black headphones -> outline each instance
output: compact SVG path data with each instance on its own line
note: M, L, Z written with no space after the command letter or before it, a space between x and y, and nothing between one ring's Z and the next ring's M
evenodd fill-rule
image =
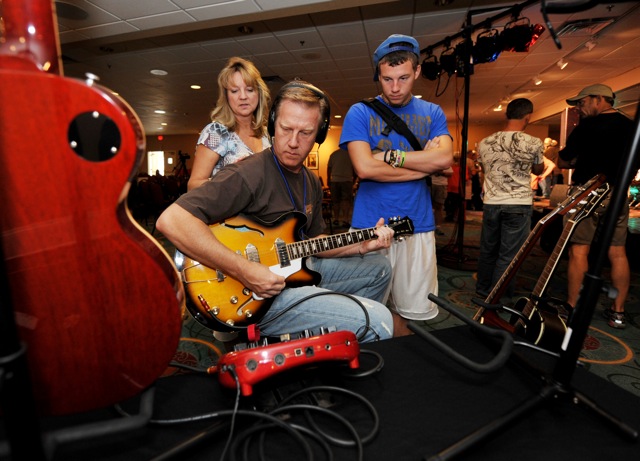
M316 143L321 144L326 138L330 123L330 104L328 99L324 93L311 85L300 82L290 82L283 86L275 97L271 107L268 119L267 130L270 137L275 136L275 125L276 113L284 92L287 89L296 87L308 89L318 96L322 100L326 101L326 109L322 115L322 122L319 128L315 141Z

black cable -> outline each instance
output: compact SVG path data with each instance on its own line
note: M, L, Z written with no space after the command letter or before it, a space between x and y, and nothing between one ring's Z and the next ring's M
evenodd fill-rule
M370 369L359 372L349 369L347 369L342 372L342 375L349 378L362 378L370 376L381 371L384 366L384 360L382 356L378 353L374 351L365 349L360 349L360 354L365 354L372 355L377 358L377 363Z
M290 434L298 442L305 452L307 460L313 461L313 454L310 446L300 433L288 424L276 417L266 413L257 413L259 414L279 428ZM235 455L238 445L246 435L265 427L260 425L248 429L239 434L234 440L231 446L230 454L231 456L230 461L238 461Z
M346 427L348 431L352 433L354 439L354 443L346 444L342 440L329 436L321 431L318 431L321 435L331 443L336 442L335 445L342 446L346 446L350 447L355 445L358 455L358 460L362 461L364 456L363 445L363 440L359 435L353 425L345 418L333 411L320 407L307 404L296 404L283 407L279 407L271 411L270 414L275 414L287 411L296 410L315 411L326 415L332 417L340 422Z
M359 400L366 406L373 417L373 428L367 436L362 437L362 443L368 443L377 435L380 425L379 416L374 406L364 397L352 391L346 389L333 386L313 386L297 391L281 401L278 405L282 405L303 394L317 391L332 392L336 392L346 394ZM326 434L319 429L316 424L311 421L307 418L310 424L324 437L335 444L335 445L349 447L354 446L351 442L335 438Z
M207 374L207 373L206 369L191 366L177 362L173 361L169 363L169 366L182 369L200 374Z
M261 424L249 428L239 434L237 444L243 442L242 459L249 461L255 461L255 457L251 456L250 449L251 437L254 433L259 432L259 436L258 447L259 451L258 458L261 461L267 461L264 444L266 442L265 438L268 430L273 429L275 426L271 424ZM287 423L294 429L313 439L324 449L328 456L329 461L333 461L333 454L330 447L327 442L322 439L322 437L314 433L309 428L292 423Z
M236 397L232 416L230 426L229 434L222 454L220 458L220 461L224 460L227 452L232 441L234 432L237 413L239 406L239 402L241 393L240 388L240 382L234 366L229 366L227 371L231 374L236 384Z

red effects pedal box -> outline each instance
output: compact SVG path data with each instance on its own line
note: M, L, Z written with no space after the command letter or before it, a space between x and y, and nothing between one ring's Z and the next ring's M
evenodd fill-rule
M240 384L240 389L243 396L251 395L255 384L271 376L293 368L317 362L330 361L347 361L350 368L355 369L359 366L358 358L360 350L355 334L349 331L336 331L327 334L280 342L268 345L240 345L240 349L226 354L221 357L214 371L218 373L220 383L226 387L232 388L236 387L235 373Z

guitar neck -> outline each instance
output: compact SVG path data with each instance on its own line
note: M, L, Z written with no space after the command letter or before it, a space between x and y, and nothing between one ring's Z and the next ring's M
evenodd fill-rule
M549 259L546 264L538 281L531 294L539 297L545 290L549 280L556 267L562 253L563 252L569 237L577 224L572 222L570 225L566 225Z
M536 241L538 236L545 226L551 217L558 212L554 210L542 219L538 221L519 250L490 293L485 300L486 303L493 304L498 302L500 298L504 293L506 286L522 263L524 258L532 249Z
M538 299L543 294L552 275L556 267L560 257L573 230L578 223L571 221L565 226L561 235L536 284L532 292L531 296L522 310L522 314L529 317L535 308Z
M349 232L304 240L292 243L286 245L286 250L290 259L296 259L314 255L326 251L343 247L373 239L378 237L375 233L375 228L368 228Z
M37 70L62 76L61 54L59 48L57 22L52 8L53 2L44 0L41 1L19 1L5 2L1 5L0 10L4 30L3 38L0 42L0 67L15 68L29 68L34 64ZM38 32L36 34L30 33L33 29Z

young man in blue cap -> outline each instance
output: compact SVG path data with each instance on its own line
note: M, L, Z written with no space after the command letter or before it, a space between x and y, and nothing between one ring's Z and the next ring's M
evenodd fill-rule
M406 123L423 148L415 152L408 139L393 130L385 130L386 124L376 111L363 103L356 103L346 114L339 146L348 150L354 168L361 181L355 201L352 222L352 228L365 228L371 220L370 216L408 216L413 221L415 233L382 251L389 259L393 268L393 274L388 305L394 316L394 336L412 334L407 327L408 320L429 320L438 314L437 306L426 298L429 293L437 294L438 288L434 230L435 225L427 176L446 169L453 163L453 144L442 109L438 106L413 96L412 89L421 72L419 62L420 50L415 38L403 35L391 35L376 50L373 56L374 66L374 81L379 81L383 92L376 97Z
M560 151L558 166L562 168L575 168L571 178L574 185L582 184L597 174L604 174L610 186L628 188L630 184L619 184L619 168L626 159L633 133L633 122L614 108L615 95L610 87L602 84L595 84L582 89L579 94L566 100L567 104L577 107L580 117L580 122L568 137L565 147ZM611 283L617 291L617 295L612 304L604 310L603 314L612 328L621 329L626 327L624 304L630 287L630 270L625 246L628 226L629 209L625 206L620 214L608 253L611 269ZM580 222L571 236L569 250L567 303L575 308L584 276L589 266L588 257L591 243L597 233L598 221L605 213L599 212ZM603 205L608 205L609 198L605 198Z

